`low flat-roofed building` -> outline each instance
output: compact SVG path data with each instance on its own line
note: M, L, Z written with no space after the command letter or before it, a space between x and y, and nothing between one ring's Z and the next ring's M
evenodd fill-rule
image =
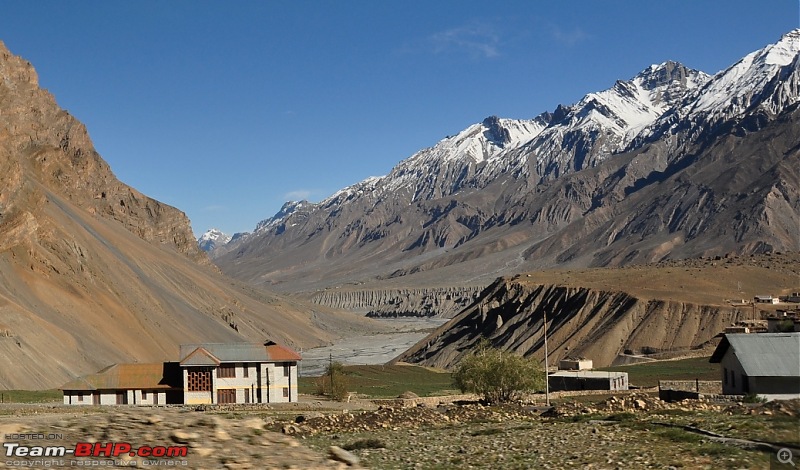
M121 405L125 404L156 405L182 403L183 389L180 365L175 362L153 363L114 364L95 373L75 379L62 386L64 404L81 405Z
M592 390L607 390L611 391L622 390L629 390L628 374L625 372L619 372L597 371L577 370L579 371L560 371L549 374L548 379L549 387L551 391L569 391Z
M591 359L579 358L566 358L559 361L559 370L591 370L593 367L593 362Z

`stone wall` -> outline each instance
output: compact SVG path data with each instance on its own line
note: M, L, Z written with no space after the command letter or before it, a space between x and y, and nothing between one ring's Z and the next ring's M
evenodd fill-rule
M667 389L675 391L699 392L701 394L722 394L722 381L686 380L663 380L659 382L659 389Z
M388 399L376 399L371 401L374 403L380 405L402 407L411 408L409 407L424 406L429 406L433 407L445 404L450 404L461 401L476 401L480 398L474 394L462 394L460 395L454 395L427 397L404 398Z

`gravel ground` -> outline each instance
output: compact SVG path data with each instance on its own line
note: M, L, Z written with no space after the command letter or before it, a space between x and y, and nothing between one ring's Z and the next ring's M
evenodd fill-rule
M792 407L731 405L699 402L670 405L648 396L612 398L596 404L565 404L542 416L539 409L531 406L485 407L479 405L401 408L387 407L360 415L343 415L312 418L284 429L303 437L312 448L321 449L334 445L349 449L368 467L384 469L418 468L425 469L492 468L515 469L542 468L655 468L659 469L678 468L769 468L775 453L736 441L737 446L720 443L720 439L688 431L682 426L709 428L733 438L787 442L800 449L800 425L797 401Z
M75 466L73 461L98 467L111 465L145 467L155 462L162 466L190 468L293 468L458 469L481 468L521 469L538 468L601 468L618 469L641 468L771 468L779 468L772 451L738 441L722 444L721 438L689 431L685 427L705 429L715 435L790 445L800 453L800 400L763 405L721 404L702 402L667 404L649 396L631 396L563 403L543 414L543 408L532 405L483 406L477 402L431 406L405 406L410 402L401 400L379 406L368 402L344 404L313 401L285 406L205 408L173 407L118 407L0 406L0 436L5 442L28 446L60 445L74 449L77 443L130 443L134 450L143 446L187 447L186 457L150 459L124 453L115 459L96 457L64 458L66 464L48 466L54 468ZM0 459L0 467L48 468L41 457L15 456ZM55 439L25 439L18 434L40 433Z

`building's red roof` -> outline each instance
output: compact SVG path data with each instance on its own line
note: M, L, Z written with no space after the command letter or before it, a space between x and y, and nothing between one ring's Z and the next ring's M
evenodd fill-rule
M303 358L296 352L284 346L272 343L266 343L265 347L266 347L267 354L271 360L276 361L299 361Z
M146 390L155 389L170 389L177 385L170 385L171 378L167 368L169 363L137 363L135 364L114 364L95 373L71 381L61 387L62 390L90 391L97 390L142 389Z

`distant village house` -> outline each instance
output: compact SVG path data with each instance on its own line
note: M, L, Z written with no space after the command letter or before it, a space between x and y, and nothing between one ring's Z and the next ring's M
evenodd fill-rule
M759 334L725 334L711 357L710 362L720 364L721 369L723 394L736 395L756 394L769 399L781 399L800 398L800 333L763 333Z
M607 390L612 391L625 390L629 390L628 374L625 372L613 372L586 370L563 370L552 373L548 377L548 383L551 391L570 391L593 390Z
M559 370L591 370L593 367L593 362L591 359L579 358L566 358L559 361Z

